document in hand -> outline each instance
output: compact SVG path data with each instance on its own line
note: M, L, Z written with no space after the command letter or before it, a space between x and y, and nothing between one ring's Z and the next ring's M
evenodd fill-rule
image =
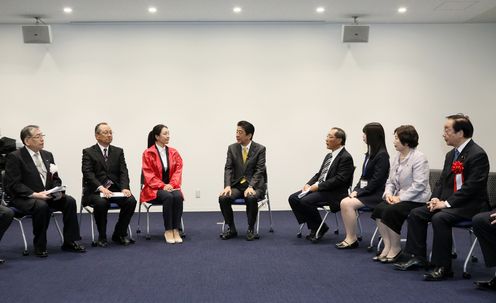
M299 197L300 199L307 195L310 191L311 190L305 190L307 191L303 191L298 195L298 199Z
M112 197L125 197L123 193L121 192L112 192ZM100 197L102 197L102 198L106 196L102 193L100 193Z
M62 186L58 186L51 189L47 191L47 194L51 194L61 192L66 191L66 186L64 185Z

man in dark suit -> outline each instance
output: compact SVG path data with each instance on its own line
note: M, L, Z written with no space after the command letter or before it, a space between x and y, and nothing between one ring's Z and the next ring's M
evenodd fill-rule
M265 164L266 160L266 148L262 145L252 141L255 129L253 125L246 121L241 121L237 123L236 139L237 143L232 144L228 147L224 178L224 188L219 197L219 202L221 210L228 228L221 236L222 240L226 240L237 236L237 231L235 225L233 216L232 203L239 198L244 198L248 220L248 230L245 238L249 241L259 238L254 231L254 226L256 222L258 210L258 201L264 197L266 188L265 182L266 168Z
M86 252L85 248L75 241L81 240L77 218L76 203L74 198L62 192L50 194L46 191L63 184L58 175L53 156L50 152L43 150L45 136L37 125L30 125L23 128L20 134L24 147L11 153L7 156L5 175L6 192L11 196L11 205L25 213L32 214L35 254L39 257L48 257L46 245L47 241L46 234L50 219L50 209L62 211L64 226L63 233L64 237L63 250L75 252Z
M485 212L475 215L472 220L473 222L473 228L474 232L477 237L484 257L485 263L487 267L496 267L496 211L492 210L494 211ZM496 276L488 281L478 281L474 282L475 286L479 289L496 290Z
M332 211L339 211L340 207L340 201L348 195L348 190L353 180L354 166L352 157L345 148L346 138L345 132L339 128L335 127L330 129L326 139L327 149L332 150L326 156L318 172L304 185L302 190L292 194L289 198L289 203L299 224L307 223L310 233L306 238L316 244L329 229L325 223L317 235L318 228L323 221L317 208L326 205L330 205Z
M1 240L5 232L8 228L10 225L12 221L14 216L14 212L9 208L5 206L1 205L0 206L0 240ZM0 264L1 264L5 263L5 260L0 258Z
M427 266L426 253L426 243L428 223L432 222L433 236L433 242L431 262L434 268L423 276L426 281L439 281L453 276L451 265L452 233L452 226L461 221L468 220L481 211L489 209L489 202L487 188L487 184L489 169L489 162L486 152L472 140L473 130L472 124L467 116L460 114L448 116L444 126L444 139L447 145L454 147L446 156L443 169L440 178L433 191L432 196L426 207L420 207L413 210L408 217L408 232L405 252L410 258L405 262L399 262L395 264L395 268L401 270L408 270L414 268Z
M127 228L134 213L136 201L129 188L129 179L127 166L125 160L123 149L110 145L113 139L112 130L107 123L103 122L96 125L95 130L96 144L83 150L82 162L83 184L83 205L91 205L94 209L94 215L99 235L96 245L104 248L108 245L106 232L107 216L111 201L119 205L120 209L119 218L117 222L112 236L112 240L117 243L125 246L135 242L127 237ZM112 197L114 192L118 192L122 193L123 197Z

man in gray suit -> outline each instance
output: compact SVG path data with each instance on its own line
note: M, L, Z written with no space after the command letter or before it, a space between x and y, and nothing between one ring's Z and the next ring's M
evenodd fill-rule
M248 229L246 239L250 241L258 238L254 231L254 226L256 222L258 209L258 201L263 198L265 193L266 173L266 148L262 145L252 141L255 129L253 125L246 121L241 121L237 123L236 139L237 143L232 144L228 147L224 178L224 190L220 193L219 202L221 210L228 228L221 236L222 240L226 240L237 236L237 231L234 222L232 204L236 199L244 198L246 206L248 221Z

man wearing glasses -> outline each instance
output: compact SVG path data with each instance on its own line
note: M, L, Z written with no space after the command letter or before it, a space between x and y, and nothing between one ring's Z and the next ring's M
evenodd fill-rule
M110 145L113 139L112 129L106 122L96 124L95 131L96 144L83 150L82 162L83 184L83 205L91 205L94 209L94 215L99 235L97 246L103 247L107 247L106 229L107 221L107 216L110 203L115 203L119 205L120 211L118 222L117 222L111 239L118 244L126 246L134 242L127 236L127 228L135 210L136 200L130 191L128 171L123 150L124 149Z
M78 225L75 199L63 191L50 194L48 190L62 185L62 181L59 177L52 153L43 149L45 136L37 125L28 125L21 130L20 137L25 147L11 153L7 157L5 175L6 192L11 196L10 204L24 213L32 215L35 255L39 257L47 257L47 239L46 234L52 210L61 211L63 215L64 227L63 231L64 239L62 250L75 252L86 252L85 248L76 242L81 239Z

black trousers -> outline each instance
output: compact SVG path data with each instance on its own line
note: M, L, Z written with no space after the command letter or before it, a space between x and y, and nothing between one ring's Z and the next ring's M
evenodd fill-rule
M5 206L1 205L0 206L0 240L1 240L5 232L8 228L10 225L12 221L14 216L14 212L9 208Z
M129 197L103 198L98 194L92 194L87 200L88 204L94 208L94 216L99 234L99 239L106 239L106 232L108 211L112 202L116 204L120 207L119 217L114 229L113 236L119 237L127 235L127 228L134 213L136 205L136 200L133 195Z
M46 234L50 221L51 211L61 211L63 214L63 234L65 243L70 243L81 239L77 215L77 211L76 202L74 198L68 195L63 195L61 199L56 200L24 199L15 199L11 202L13 206L24 212L32 215L33 231L34 236L33 243L36 250L46 250L47 237Z
M401 235L401 229L404 222L406 220L412 209L423 206L425 207L425 203L414 202L408 201L402 201L398 203L392 204L383 201L376 206L373 211L371 215L372 219L382 219L380 221L396 233Z
M220 208L224 218L225 222L230 228L236 230L235 226L232 205L235 200L241 198L245 200L246 207L246 211L248 223L248 229L253 230L256 222L258 211L258 201L262 198L264 193L260 190L256 190L256 194L253 196L244 197L244 192L248 187L248 182L238 185L235 187L231 188L231 196L220 196L219 199Z
M316 231L321 223L322 219L317 208L327 205L330 205L332 211L336 212L340 210L340 202L343 197L337 197L332 193L321 191L311 192L301 198L297 196L302 192L299 191L289 196L288 201L299 224L307 223L307 227L311 230Z
M490 212L485 212L475 215L472 220L473 222L473 228L474 232L478 239L484 257L485 263L487 267L492 267L496 266L496 224L490 224L490 220L495 220L490 218L490 214L496 212L494 210Z
M181 227L181 219L183 212L183 203L184 199L182 193L178 190L170 192L163 190L157 190L157 198L147 203L162 205L163 206L162 210L163 214L164 226L165 230L180 229Z
M444 210L439 210L431 213L426 206L416 208L410 212L408 219L408 230L407 241L405 249L406 253L412 254L426 258L426 243L428 223L432 222L433 236L432 254L431 263L435 266L441 266L451 268L452 234L452 226L457 223L466 219L462 217L449 213Z

